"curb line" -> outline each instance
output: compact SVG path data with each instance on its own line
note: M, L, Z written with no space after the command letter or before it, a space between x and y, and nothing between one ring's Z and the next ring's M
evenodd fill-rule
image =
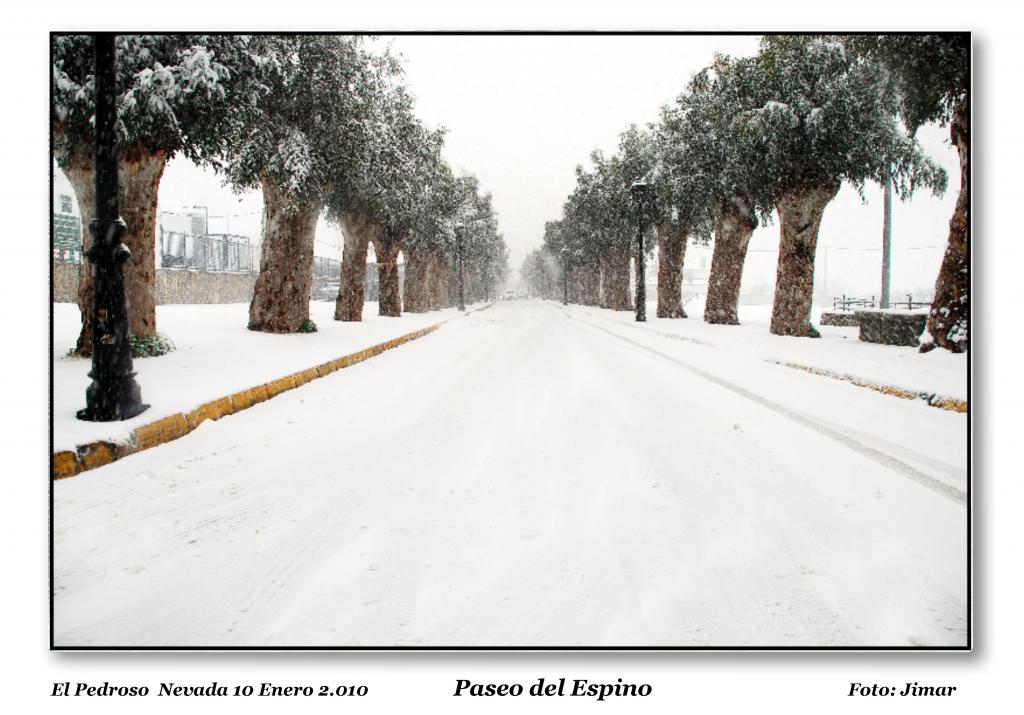
M926 392L917 392L894 386L878 383L851 375L795 363L777 360L767 360L771 363L846 382L885 394L909 400L922 399L930 406L949 411L964 413L968 412L968 403L964 400Z
M153 422L135 428L127 442L100 440L77 446L75 451L67 450L52 453L51 478L55 480L71 477L81 473L113 462L130 455L183 437L208 420L215 420L241 411L272 398L279 394L363 361L433 332L449 321L462 316L456 315L433 325L283 377L209 401L187 412L174 413ZM463 315L484 309L478 308Z

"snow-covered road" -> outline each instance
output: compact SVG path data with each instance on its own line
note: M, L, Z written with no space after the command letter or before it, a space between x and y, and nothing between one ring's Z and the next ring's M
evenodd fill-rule
M54 484L55 645L589 646L856 646L965 645L967 617L966 417L773 364L739 353L599 320L585 311L532 301L514 301L451 322L430 336L201 428L182 439Z

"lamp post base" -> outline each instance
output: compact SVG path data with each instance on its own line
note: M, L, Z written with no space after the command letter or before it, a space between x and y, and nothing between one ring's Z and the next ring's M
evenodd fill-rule
M87 406L76 413L76 417L80 420L102 422L127 420L145 411L150 405L141 402L141 389L132 376L102 385L94 380L87 389L86 396Z

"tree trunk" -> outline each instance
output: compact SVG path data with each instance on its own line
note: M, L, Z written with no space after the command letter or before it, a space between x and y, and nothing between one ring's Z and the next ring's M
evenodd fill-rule
M681 291L682 272L688 240L688 233L684 228L665 222L657 226L657 235L659 251L657 290L657 318L687 318L682 304Z
M611 307L609 298L611 294L610 286L611 276L609 265L609 261L606 254L602 254L598 260L599 294L599 307L607 309Z
M138 145L121 150L119 164L120 211L129 229L125 241L132 253L124 268L125 290L129 320L129 333L137 337L156 336L156 237L158 221L158 187L169 157L162 151L152 153Z
M443 303L442 286L442 267L438 258L439 251L435 248L432 248L427 251L426 259L425 288L425 305L427 310L431 311L440 309Z
M81 231L83 246L83 255L79 270L79 277L77 298L81 321L81 328L75 350L78 355L86 357L91 355L92 323L92 309L94 288L91 263L84 257L84 252L91 248L92 240L88 227L95 215L95 189L93 171L93 157L91 152L83 151L72 155L69 165L63 169L73 188L80 211L82 224Z
M466 305L470 305L479 301L481 292L480 288L481 284L479 275L470 264L463 267L464 295ZM552 298L556 287L552 284Z
M770 331L774 334L803 337L811 335L810 315L812 303L814 268L817 237L824 209L838 192L840 184L836 182L831 184L792 192L782 197L778 204L781 227L781 235L776 284Z
M596 263L588 263L579 268L581 288L580 303L589 306L596 306L600 304L600 270Z
M948 242L936 283L935 294L928 320L928 331L937 345L953 352L963 352L969 348L969 316L970 258L969 235L970 226L969 213L970 198L969 179L970 115L968 99L957 105L951 125L951 137L958 150L961 170L961 185L955 210L949 226Z
M255 283L253 298L250 305L248 329L274 333L296 333L302 324L309 319L309 305L313 266L313 251L316 225L321 212L321 203L315 202L296 204L281 188L264 179L262 183L264 210L260 272Z
M426 251L426 266L424 280L425 284L424 291L425 309L429 311L441 309L444 305L444 268L440 251L433 247Z
M366 213L349 212L342 215L343 241L343 255L338 296L336 300L335 320L350 322L361 322L365 299L365 284L368 247L375 240L379 233L379 228Z
M423 278L424 285L423 290L423 306L425 311L432 311L439 308L441 301L439 286L439 269L435 255L435 248L430 248L425 251L425 264Z
M387 317L400 317L402 305L398 265L398 258L405 236L400 234L392 238L386 239L379 235L374 241L374 245L377 262L379 293L379 315Z
M447 254L441 250L437 250L434 255L434 269L432 273L434 279L436 302L435 309L441 309L453 307L457 301L457 279L454 268Z
M586 305L590 305L594 299L594 286L592 285L594 276L594 267L588 264L582 264L571 268L569 272L568 289L568 302L573 304Z
M613 249L606 263L608 267L608 279L606 287L608 292L607 298L608 308L621 311L633 310L634 307L630 290L630 279L631 253L628 247Z
M428 304L429 272L430 265L427 250L422 246L413 246L406 249L405 278L402 293L404 312L421 313L429 310Z
M716 324L738 325L738 306L743 268L750 238L758 223L753 208L744 197L733 197L727 201L716 206L714 212L714 225L715 239L704 314L705 322Z
M124 241L132 253L124 268L124 281L129 334L138 337L156 336L156 265L155 254L158 187L169 156L164 151L152 152L139 144L120 149L118 167L119 209L128 229ZM87 250L93 242L88 227L94 216L95 194L92 155L84 152L73 156L65 172L75 191L83 223L83 248ZM91 354L91 326L93 279L90 265L83 260L80 272L78 296L82 325L75 352L85 357Z

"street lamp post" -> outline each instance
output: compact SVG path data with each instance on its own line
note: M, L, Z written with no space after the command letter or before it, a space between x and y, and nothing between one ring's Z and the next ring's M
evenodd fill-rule
M644 239L646 228L646 205L649 198L649 185L642 179L636 179L630 188L638 216L637 243L638 248L636 270L636 322L646 322L645 256Z
M890 307L891 256L892 220L892 181L887 179L883 186L883 227L882 270L882 281L879 307L885 309Z
M141 390L135 379L128 335L128 324L123 275L124 264L131 252L122 240L128 228L119 213L116 132L116 62L114 33L100 33L95 36L95 157L94 170L96 211L89 227L93 246L85 253L92 265L94 288L92 311L92 366L89 376L93 379L86 392L86 407L76 413L79 419L90 421L109 421L126 420L143 412L149 406L142 403Z

